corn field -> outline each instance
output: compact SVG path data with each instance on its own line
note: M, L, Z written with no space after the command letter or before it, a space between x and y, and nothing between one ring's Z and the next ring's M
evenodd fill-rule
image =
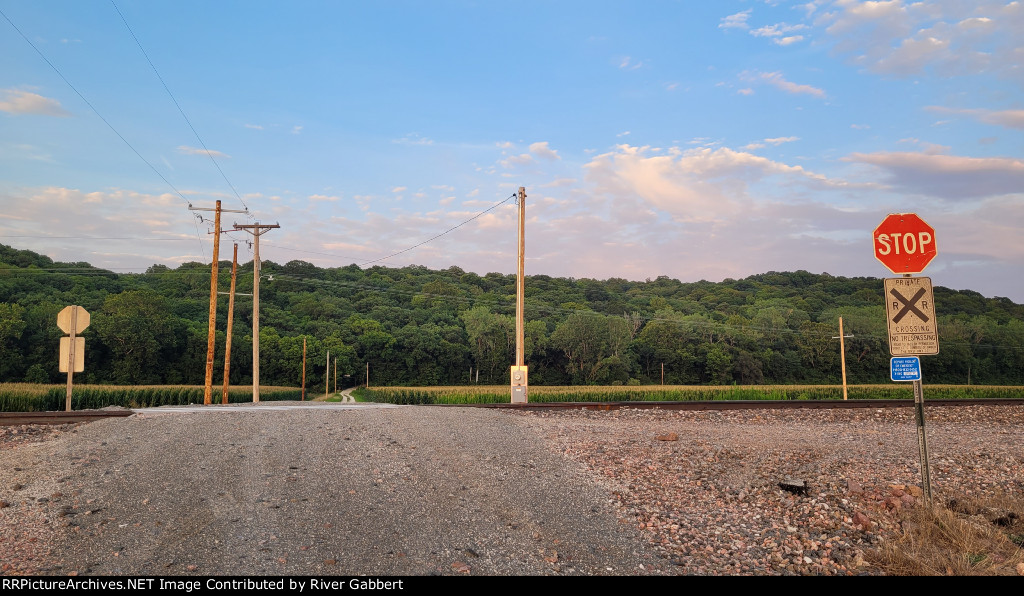
M764 385L760 386L651 386L641 387L605 386L534 386L529 388L528 400L533 403L568 402L684 401L749 400L842 400L843 394L842 386L818 385ZM398 404L458 404L509 403L511 389L507 386L447 387L381 387L357 390L353 395L365 401ZM1024 387L996 386L925 385L925 399L1016 398L1024 397ZM901 384L848 386L848 399L913 399L913 387L909 384Z
M153 407L165 405L203 404L204 388L195 386L126 386L104 385L76 385L73 389L71 410L98 409L110 406L119 406L127 408ZM63 411L66 405L66 385L40 385L20 383L16 384L0 384L0 412ZM297 400L301 398L301 389L290 387L260 387L260 401ZM228 395L230 403L252 402L251 386L230 387ZM214 387L213 403L221 403L221 388Z

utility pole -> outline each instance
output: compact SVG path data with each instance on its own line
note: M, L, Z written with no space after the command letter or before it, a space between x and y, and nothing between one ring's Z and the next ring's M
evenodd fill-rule
M302 401L304 401L306 393L305 389L306 385L306 365L307 347L306 338L304 335L303 340L303 354L302 377Z
M366 367L366 383L365 385L368 390L369 387L369 364L367 360Z
M254 269L253 274L254 278L253 297L253 402L258 404L259 400L259 287L260 271L259 240L260 236L272 229L280 228L279 224L262 224L258 223L245 225L234 224L235 230L243 230L253 235L254 239Z
M518 209L518 241L516 325L516 363L511 369L511 403L528 403L528 398L527 392L528 384L527 376L528 370L525 364L524 302L525 298L525 265L525 187L519 187L517 199Z
M847 383L845 359L845 344L844 340L847 336L851 338L855 335L844 335L843 328L843 321L842 317L839 317L839 336L831 338L833 339L839 339L841 348L841 364L843 388L843 399L847 400L848 395L847 388Z
M337 357L335 357L334 362L334 392L337 393Z
M229 381L231 350L233 327L233 313L237 273L237 264L238 244L235 243L233 249L233 257L231 279L229 297L226 343L224 361L224 372L222 398L222 404L228 404Z
M325 372L325 397L330 395L329 388L329 383L330 373L329 375L330 367L330 355L328 349L327 354L327 358Z
M214 239L211 272L211 283L209 307L208 336L207 356L205 373L204 404L209 406L212 402L212 389L215 339L216 308L218 284L220 226L221 212L246 213L248 211L230 210L222 210L221 201L217 199L215 208L196 208L189 204L189 209L193 211L215 211L214 230Z
M661 385L664 386L664 363L661 363Z

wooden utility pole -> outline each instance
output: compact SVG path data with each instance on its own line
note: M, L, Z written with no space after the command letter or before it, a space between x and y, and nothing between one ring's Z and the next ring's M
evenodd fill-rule
M189 205L189 209L195 211L215 211L214 230L214 239L211 272L211 279L209 309L207 357L206 361L204 395L204 404L209 406L212 402L212 392L215 339L216 309L218 285L220 224L222 212L247 213L247 211L231 210L222 210L221 201L217 200L213 209L207 208L197 208Z
M527 388L528 390L527 368L525 364L525 336L524 325L525 275L525 187L519 187L517 199L518 209L518 242L517 279L516 292L517 296L516 313L516 343L515 364L511 370L511 403L524 403L528 402Z
M848 395L846 371L845 358L845 344L844 339L847 337L854 337L853 335L845 336L843 330L843 321L842 317L839 317L839 334L838 339L840 340L841 354L841 364L843 388L843 399L847 400ZM833 337L835 340L837 337Z
M366 381L365 386L368 390L369 386L369 364L367 361L366 366Z
M302 376L302 401L304 401L306 392L305 388L306 386L306 367L307 347L306 338L304 335L303 340L303 353Z
M330 369L330 355L328 349L327 354L327 358L325 372L325 397L330 395L329 389Z
M230 371L230 366L231 350L233 327L233 311L234 305L237 274L237 264L238 244L235 243L233 249L233 257L227 320L227 330L224 363L224 371L222 397L222 404L228 404L228 398Z
M337 357L335 357L334 362L334 392L337 393Z
M664 363L661 363L661 385L664 386Z
M254 278L253 297L253 402L258 404L259 400L259 290L260 271L259 240L261 235L272 229L280 228L278 224L269 225L257 223L245 225L234 224L234 229L243 230L254 235L254 269L253 274Z

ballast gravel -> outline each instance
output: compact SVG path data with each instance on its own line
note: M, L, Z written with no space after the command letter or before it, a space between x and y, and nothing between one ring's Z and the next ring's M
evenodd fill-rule
M647 410L528 412L439 407L258 410L240 412L150 414L58 427L0 427L0 573L7 575L566 575L857 575L881 573L864 557L879 541L898 533L897 510L920 504L920 477L913 409L681 411ZM1024 406L929 407L928 436L936 498L1024 493Z

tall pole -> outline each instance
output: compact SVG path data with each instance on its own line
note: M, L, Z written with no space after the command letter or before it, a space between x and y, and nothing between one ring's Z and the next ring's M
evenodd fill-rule
M212 402L212 392L215 339L216 307L218 282L220 225L222 212L247 213L247 211L229 210L222 210L221 201L217 200L213 209L207 208L195 208L189 204L189 209L195 211L214 211L215 215L213 235L214 239L212 260L208 328L208 336L207 355L205 373L204 398L204 404L209 406Z
M841 355L841 364L843 388L843 399L847 400L848 395L847 382L845 358L845 338L850 337L854 337L854 335L845 335L843 328L843 321L842 317L839 317L839 334L838 339L840 339ZM838 337L834 337L831 339L835 339Z
M367 361L366 366L366 383L365 385L368 390L369 386L369 364Z
M334 362L334 392L337 393L337 357L335 357Z
M260 272L259 237L271 229L279 228L279 225L262 225L257 222L256 224L246 225L235 224L233 228L247 231L254 236L254 261L253 274L254 278L253 291L253 403L259 403L259 361L260 357L259 346L259 286Z
M306 368L307 346L306 338L304 335L303 340L303 353L302 376L302 401L306 400L305 399L306 391Z
M843 387L843 399L847 401L848 395L847 378L846 374L845 355L845 341L843 327L843 321L842 317L839 317L839 336L841 348L841 364Z
M204 405L212 404L212 389L215 343L216 308L218 283L220 225L221 213L221 201L217 199L215 211L213 251L211 271L211 282L209 306L208 335L207 355L205 372Z
M516 322L516 365L521 367L525 365L524 325L525 271L524 263L525 255L525 187L520 187L518 193L519 202L518 219L518 253Z
M330 366L330 355L328 349L327 355L327 359L325 371L325 396L330 396L329 387L329 380L330 374L329 376Z
M235 242L233 249L233 257L228 309L227 330L224 363L224 371L222 397L222 404L228 404L228 397L230 370L231 349L233 328L233 313L237 273L237 262L238 246Z

